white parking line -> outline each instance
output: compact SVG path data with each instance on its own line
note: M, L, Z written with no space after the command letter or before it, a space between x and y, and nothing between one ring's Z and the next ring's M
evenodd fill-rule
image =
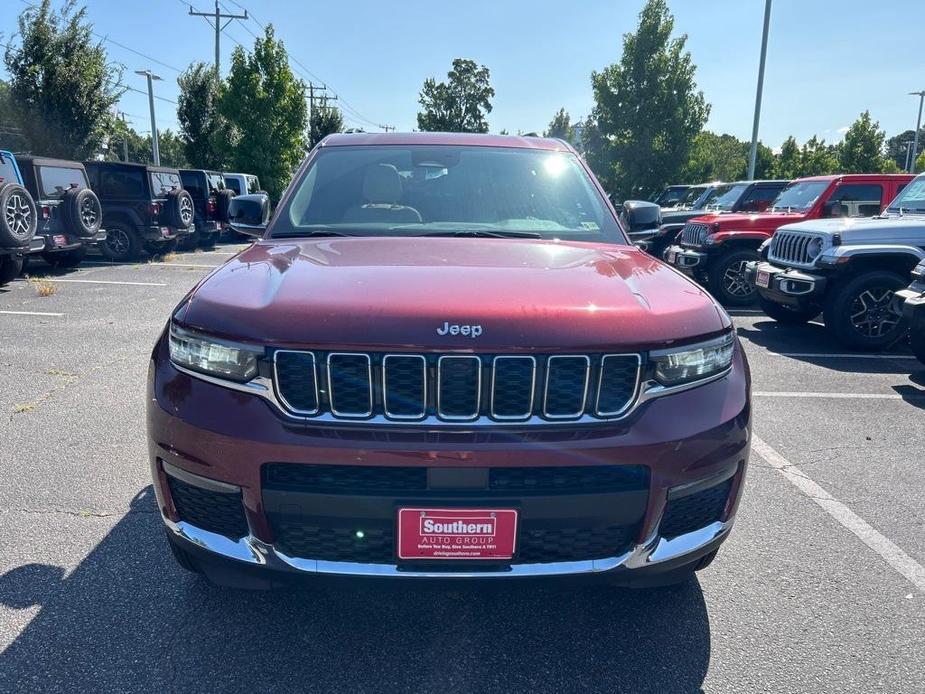
M774 356L801 358L847 358L870 359L882 359L886 360L893 359L917 359L912 355L890 354L850 353L844 354L814 353L780 353L767 350L767 354Z
M753 395L757 397L805 398L851 399L885 399L889 400L902 399L900 394L872 393L805 392L797 391L753 391ZM924 392L921 397L925 397Z
M0 310L0 314L13 315L40 316L56 317L60 317L64 315L63 313L45 312L20 311Z
M144 282L122 281L96 280L68 279L53 277L48 277L44 280L55 283L80 283L95 284L118 285L146 286L153 287L164 287L169 286L165 283L150 283ZM27 280L16 280L22 282Z
M921 592L925 594L925 567L918 563L901 549L809 477L799 468L787 460L758 436L752 435L752 449L783 476L845 528L854 534L866 545L875 552L893 569L908 580Z

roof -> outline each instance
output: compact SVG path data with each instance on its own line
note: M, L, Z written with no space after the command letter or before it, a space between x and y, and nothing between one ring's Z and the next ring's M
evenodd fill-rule
M179 173L179 170L175 168L162 166L156 166L152 164L146 164L134 162L112 161L88 160L84 162L84 166L115 166L144 169L158 172Z
M333 134L324 139L320 146L327 147L337 146L418 145L449 146L474 146L536 149L554 151L570 151L570 147L564 141L552 138L528 137L505 135L496 135L469 133L451 133L417 132L415 133L363 133Z
M32 155L17 155L17 161L36 165L57 166L71 168L83 168L83 164L79 161L51 158Z
M902 173L885 174L877 173L859 173L847 174L837 174L802 177L793 180L808 181L817 181L830 182L836 180L845 180L849 181L859 179L868 179L872 178L902 181L908 180L914 177L914 174Z

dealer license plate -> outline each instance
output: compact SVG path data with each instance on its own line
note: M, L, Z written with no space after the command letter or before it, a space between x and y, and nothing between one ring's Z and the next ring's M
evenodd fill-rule
M770 273L766 271L758 271L756 279L756 285L760 287L767 288L769 287L770 279Z
M667 260L669 264L674 264L676 259L677 254L676 251L669 251L667 256Z
M400 508L398 512L398 558L405 560L509 560L515 555L518 512L513 509L457 509L435 508Z

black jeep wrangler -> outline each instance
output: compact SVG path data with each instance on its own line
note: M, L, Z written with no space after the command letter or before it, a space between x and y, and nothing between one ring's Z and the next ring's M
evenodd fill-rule
M105 240L106 232L101 230L102 208L99 199L89 186L88 178L83 165L78 162L19 155L17 159L24 184L36 204L38 215L37 235L44 238L45 244L41 252L43 259L51 265L59 267L75 267L84 259L88 248L97 246Z
M175 250L178 239L194 232L194 205L191 196L184 190L178 169L130 163L89 161L85 163L91 186L101 201L103 213L103 225L107 231L107 237L101 248L102 254L111 260L122 262L137 260L143 249L151 254L161 254Z
M195 208L195 231L179 243L180 248L186 250L194 248L197 244L206 247L212 247L226 226L229 218L228 213L230 200L234 193L227 188L222 173L213 171L181 169L180 173L184 189L191 195Z

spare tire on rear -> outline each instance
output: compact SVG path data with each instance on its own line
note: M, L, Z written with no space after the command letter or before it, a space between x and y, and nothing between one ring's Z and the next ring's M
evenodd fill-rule
M166 214L166 219L171 226L178 228L188 228L194 223L195 213L193 200L189 193L182 189L173 189L167 193Z
M37 213L35 204L29 192L22 186L17 183L10 183L0 186L0 246L16 248L28 246L35 234L37 227Z
M94 237L100 229L102 217L102 210L100 202L95 193L89 188L80 189L72 188L65 192L61 205L63 220L67 228L78 236L83 237Z
M224 189L216 192L216 216L219 221L226 222L229 220L229 208L231 199L234 197L234 192L229 189Z

